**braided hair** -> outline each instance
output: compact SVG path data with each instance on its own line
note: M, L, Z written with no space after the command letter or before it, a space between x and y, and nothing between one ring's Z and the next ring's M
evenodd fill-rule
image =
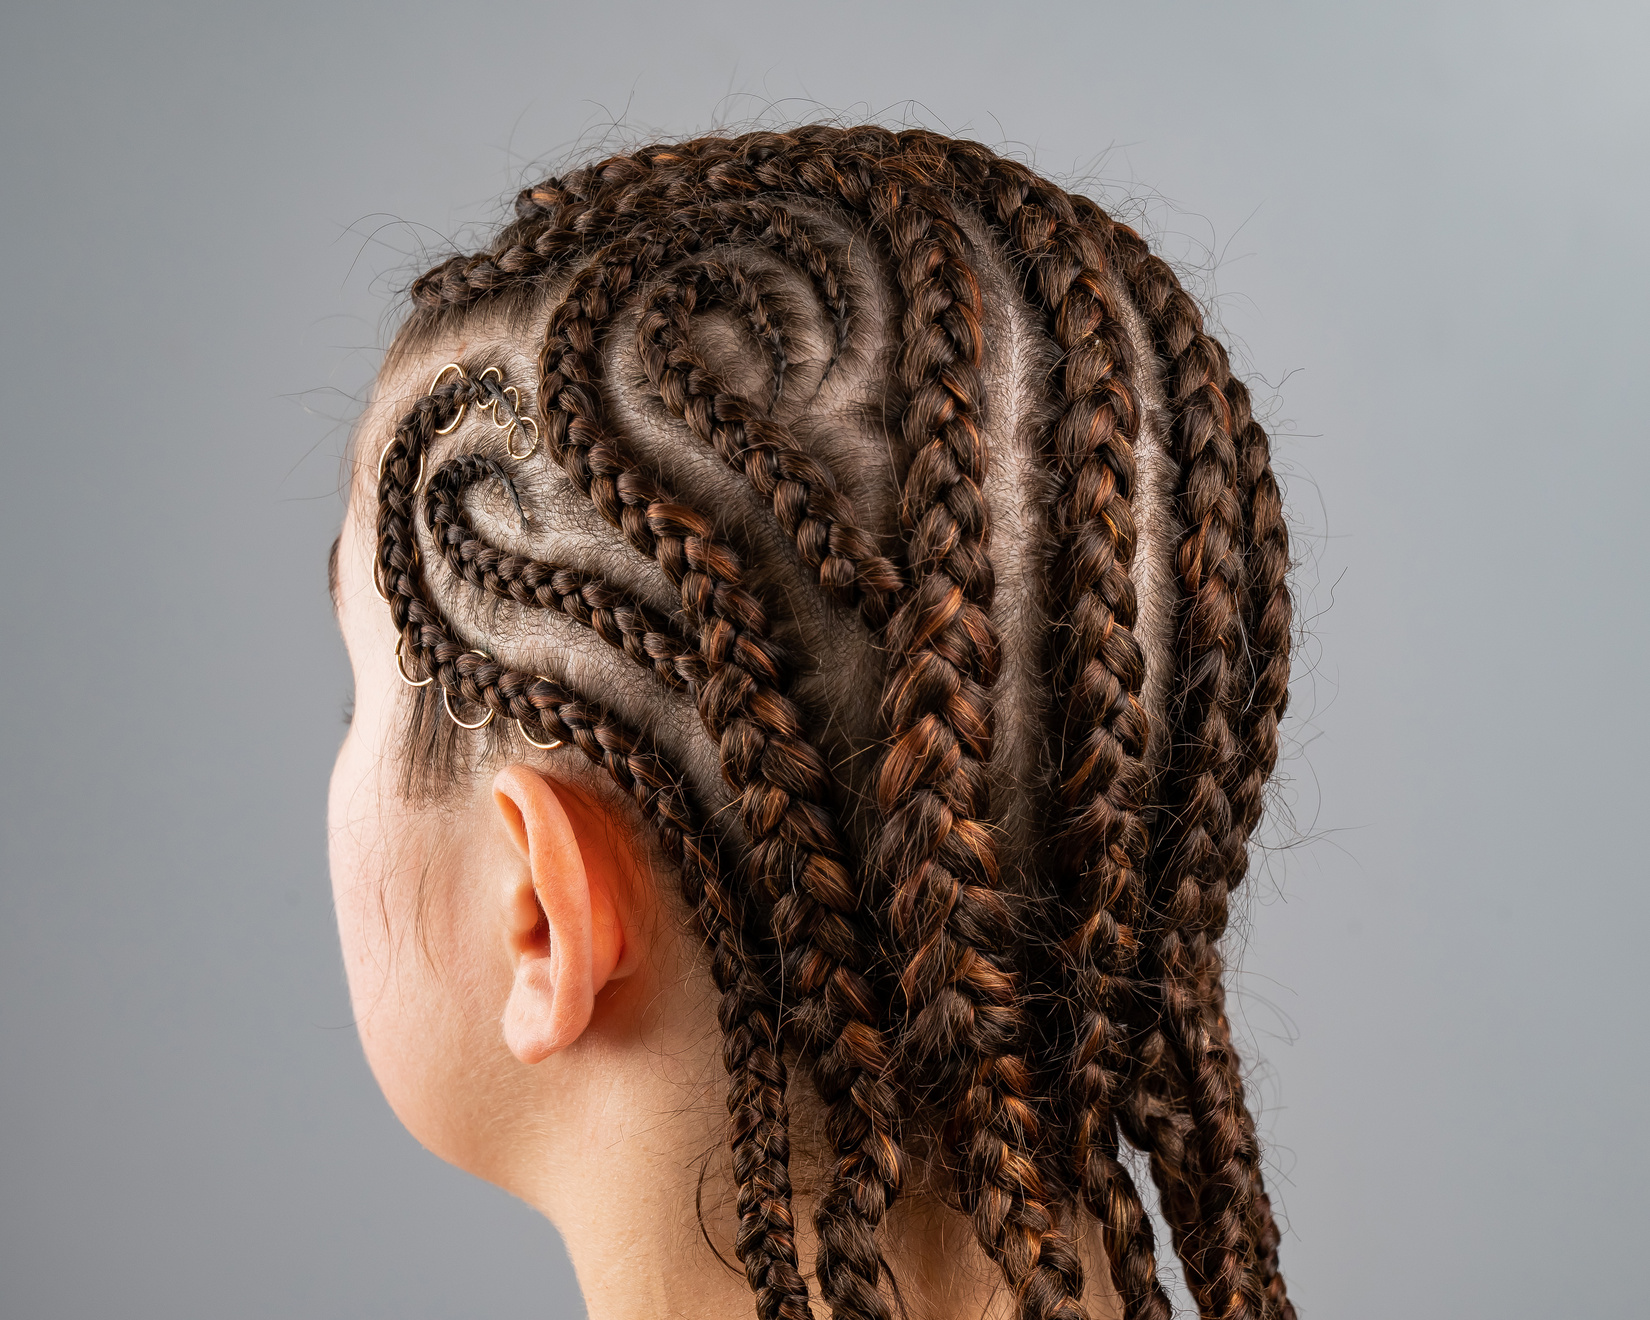
M1027 1320L1082 1320L1085 1283L1077 1238L1094 1224L1126 1316L1168 1320L1154 1231L1125 1149L1143 1151L1200 1316L1292 1320L1254 1128L1226 1013L1220 941L1277 755L1292 639L1287 535L1266 435L1193 301L1135 231L987 148L923 132L811 127L647 146L527 188L490 248L447 260L417 280L396 356L454 337L489 347L442 369L378 456L376 579L398 629L397 665L415 692L415 761L470 739L579 752L633 800L675 865L719 992L738 1218L735 1246L763 1320L807 1320L810 1294L791 1213L789 1071L804 1069L823 1107L828 1148L815 1217L817 1288L836 1320L887 1320L893 1310L878 1230L920 1160L936 1169Z

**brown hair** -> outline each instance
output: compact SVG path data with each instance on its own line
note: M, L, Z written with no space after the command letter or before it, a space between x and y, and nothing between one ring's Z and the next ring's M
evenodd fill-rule
M1133 229L980 145L919 132L816 127L650 146L530 187L488 250L446 261L416 281L398 356L489 314L506 328L416 402L379 460L377 576L401 635L398 658L420 691L421 755L439 753L440 706L486 716L495 750L516 735L576 748L634 800L677 865L719 989L739 1221L736 1245L764 1320L809 1316L791 1217L787 1059L805 1062L824 1109L829 1152L816 1214L818 1287L839 1320L886 1320L877 1229L927 1143L1027 1320L1083 1315L1078 1208L1097 1221L1125 1315L1168 1320L1149 1216L1124 1161L1124 1143L1144 1151L1189 1285L1205 1317L1293 1317L1225 1004L1220 942L1277 752L1292 640L1288 540L1266 435L1193 300ZM510 354L542 325L535 381Z

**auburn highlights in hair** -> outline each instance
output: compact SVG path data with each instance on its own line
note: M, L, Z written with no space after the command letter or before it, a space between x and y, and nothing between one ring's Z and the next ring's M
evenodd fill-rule
M1293 1317L1225 1004L1220 942L1277 756L1290 660L1289 545L1266 435L1193 300L1135 231L985 147L921 132L814 127L648 146L527 189L490 249L446 261L419 279L395 353L449 339L478 347L437 376L377 460L377 580L399 629L398 665L416 689L414 758L427 765L460 737L578 751L634 801L679 869L719 993L739 1224L735 1244L763 1320L807 1320L809 1289L793 1230L787 1090L794 1066L818 1092L829 1146L816 1208L818 1289L837 1320L886 1320L893 1312L877 1230L919 1161L938 1170L1028 1320L1083 1317L1082 1232L1098 1230L1127 1316L1168 1320L1151 1219L1125 1161L1125 1144L1144 1153L1199 1313L1237 1320Z

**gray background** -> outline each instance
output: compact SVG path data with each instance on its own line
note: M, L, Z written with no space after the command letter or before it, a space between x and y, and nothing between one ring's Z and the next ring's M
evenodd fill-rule
M292 0L279 6L7 4L0 39L3 437L4 873L0 896L0 1316L23 1318L578 1315L581 1305L553 1232L524 1207L427 1156L395 1123L364 1066L350 1022L325 877L323 795L349 678L322 587L344 441L404 280L535 172L585 143L830 111L933 126L1012 148L1142 218L1211 299L1275 425L1302 552L1303 651L1284 798L1249 911L1240 987L1288 1232L1285 1265L1308 1317L1626 1315L1641 1305L1650 1072L1641 1010L1646 884L1645 298L1650 29L1643 6L1193 4L951 5L341 5Z

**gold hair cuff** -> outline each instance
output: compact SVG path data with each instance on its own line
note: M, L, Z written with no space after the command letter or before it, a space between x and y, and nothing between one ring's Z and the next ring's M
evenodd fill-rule
M380 483L383 479L385 461L389 451L396 443L399 437L392 436L381 451L377 467L377 478ZM425 456L422 450L420 452L418 473L412 487L412 494L417 494L423 482L425 474Z
M421 681L415 681L409 678L404 670L403 651L404 638L398 637L394 653L396 666L399 675L404 683L411 687L420 688L427 686L434 682L434 674Z
M540 743L528 733L522 721L518 718L516 722L522 737L533 747L543 750L552 750L564 746L563 740L553 739L547 743Z
M459 380L467 383L469 379L463 367L457 363L450 362L442 367L433 379L427 391L427 395L434 395L442 380L449 371L456 372ZM444 436L456 430L462 422L466 414L468 402L461 402L453 419L446 427L435 429L434 434L438 436Z
M542 750L551 750L565 746L563 740L553 739L547 743L541 743L537 741L528 733L522 721L517 718L516 723L523 738L531 745ZM534 674L534 679L552 685L552 680L541 674Z
M478 730L488 726L496 714L496 710L489 706L485 717L477 723L466 724L455 715L450 704L450 694L443 684L442 689L443 702L447 715L457 727L467 730ZM491 663L493 658L481 651L472 649L465 653L476 655Z

